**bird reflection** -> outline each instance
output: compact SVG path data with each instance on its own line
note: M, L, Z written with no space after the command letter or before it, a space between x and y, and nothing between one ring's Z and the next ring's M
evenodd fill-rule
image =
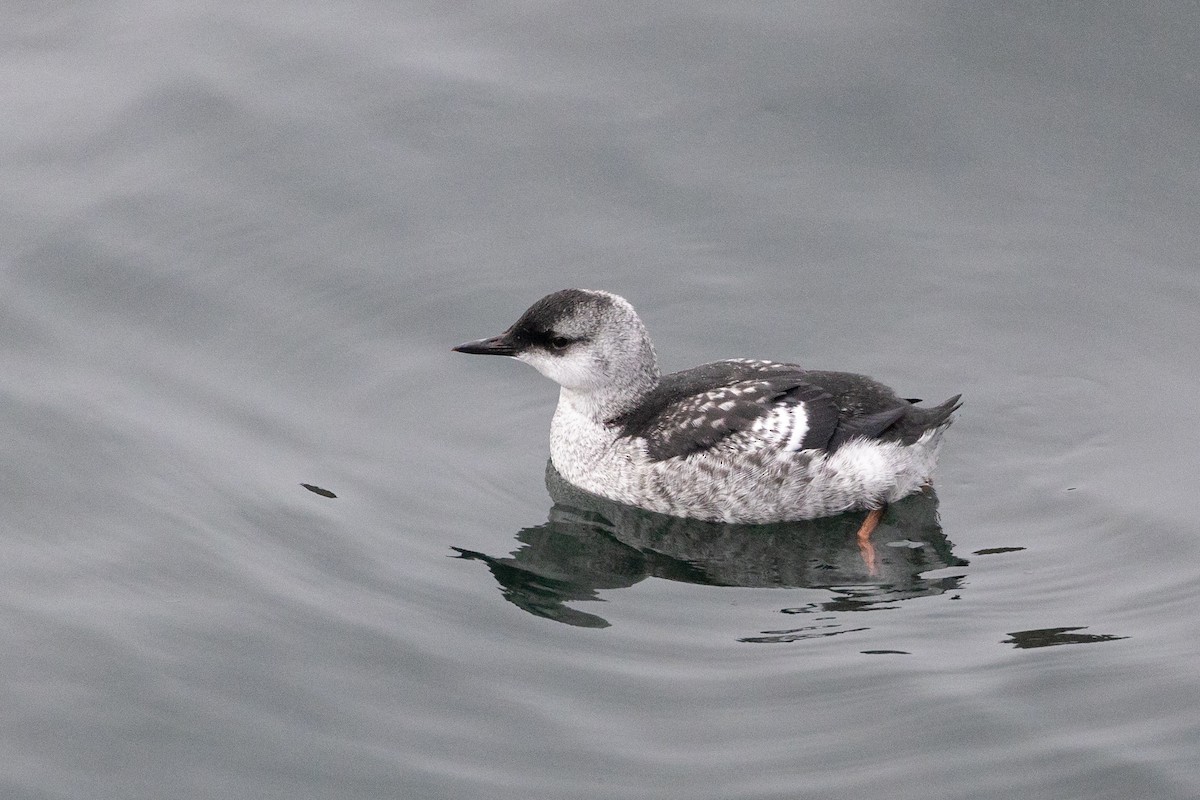
M506 600L532 614L579 627L608 627L604 618L566 605L572 601L599 600L598 591L632 586L650 576L711 586L819 588L832 591L832 599L804 611L864 610L885 603L957 589L959 578L924 579L922 572L968 563L955 557L937 519L937 498L931 488L889 506L870 539L875 552L864 550L856 536L866 512L852 512L824 519L766 525L738 525L696 521L657 514L605 500L568 484L548 463L545 482L554 502L547 523L522 529L515 535L521 546L506 558L453 547L460 558L483 561L495 577Z

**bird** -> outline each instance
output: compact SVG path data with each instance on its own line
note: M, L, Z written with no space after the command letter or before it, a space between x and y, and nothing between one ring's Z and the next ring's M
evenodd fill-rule
M733 524L762 524L813 519L853 510L869 512L859 532L860 542L869 537L887 505L930 485L943 435L961 404L961 394L928 408L865 375L806 369L796 364L740 358L718 361L665 375L660 374L656 352L644 323L626 298L601 290L563 289L539 299L501 334L452 347L459 353L510 356L529 365L561 386L550 434L550 462L568 483L615 502L673 516Z

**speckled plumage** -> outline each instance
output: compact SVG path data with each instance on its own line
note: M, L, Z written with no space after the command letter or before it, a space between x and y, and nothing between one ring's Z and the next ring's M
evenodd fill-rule
M919 490L931 477L944 431L959 403L957 396L933 408L920 408L871 378L847 373L806 370L796 365L744 359L716 362L665 376L659 374L655 352L641 320L627 300L606 292L568 289L540 299L504 334L455 347L460 352L505 355L527 362L562 386L551 428L551 458L558 472L572 484L612 500L676 516L726 522L761 523L816 518L855 508L875 508Z

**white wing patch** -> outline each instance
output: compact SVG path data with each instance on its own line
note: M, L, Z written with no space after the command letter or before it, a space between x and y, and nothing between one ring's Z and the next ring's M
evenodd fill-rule
M797 404L784 406L781 410L787 413L790 418L791 429L784 447L785 451L794 452L799 450L809 429L808 419L807 404L802 402Z
M788 454L798 451L809 429L807 403L800 403L782 403L772 406L769 412L756 420L750 431L753 436L772 448Z

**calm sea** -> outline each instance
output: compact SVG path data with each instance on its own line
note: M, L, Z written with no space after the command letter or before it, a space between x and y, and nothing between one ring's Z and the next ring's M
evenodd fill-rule
M1200 5L1147 3L640 3L488 2L172 3L79 1L8 8L0 109L0 798L675 800L1142 798L1193 800L1200 795L1200 539L1195 507L1200 325ZM853 541L856 516L762 528L697 525L592 502L546 473L547 435L556 387L519 363L451 354L451 345L501 331L541 294L570 285L618 291L641 310L667 370L740 355L871 374L913 397L965 396L932 493L893 506L876 538L881 568L872 576Z

